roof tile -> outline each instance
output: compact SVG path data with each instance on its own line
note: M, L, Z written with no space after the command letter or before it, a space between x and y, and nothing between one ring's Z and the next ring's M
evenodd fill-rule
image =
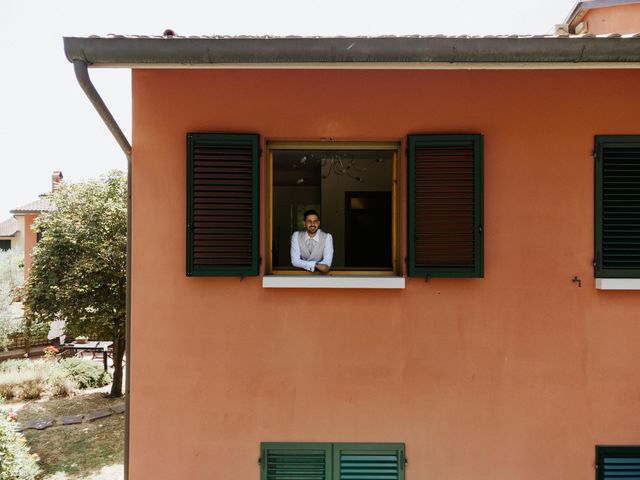
M13 217L8 219L0 222L0 237L12 237L17 233L18 229L18 224L17 220Z
M9 213L27 213L36 212L49 211L53 210L53 206L51 202L43 195L37 200L13 209Z

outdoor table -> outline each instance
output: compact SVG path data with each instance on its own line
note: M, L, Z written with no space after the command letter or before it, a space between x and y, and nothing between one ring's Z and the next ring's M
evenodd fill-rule
M88 341L83 343L79 343L75 341L73 342L60 345L65 349L74 350L75 354L79 353L81 354L86 351L92 352L94 358L97 353L102 353L103 357L103 363L105 371L107 370L108 349L113 345L113 341Z

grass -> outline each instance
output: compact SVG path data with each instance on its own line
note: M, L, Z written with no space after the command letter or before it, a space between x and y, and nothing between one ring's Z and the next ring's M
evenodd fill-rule
M112 416L76 425L54 426L42 431L26 430L24 434L32 452L40 456L40 466L44 472L40 479L58 480L67 479L88 479L92 478L109 479L122 478L122 469L115 466L124 462L124 414L113 414ZM23 425L36 418L58 418L65 415L85 414L97 410L103 410L124 402L124 398L114 399L105 397L103 393L92 393L68 398L61 398L28 403L19 410L19 420ZM110 470L110 474L98 474L102 470Z

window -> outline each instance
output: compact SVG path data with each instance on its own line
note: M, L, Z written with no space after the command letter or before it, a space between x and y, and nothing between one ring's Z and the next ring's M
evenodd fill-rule
M262 443L260 460L261 480L343 480L356 479L379 480L405 480L405 444L396 443Z
M0 251L6 251L11 249L11 240L1 239L0 242Z
M595 136L595 256L594 260L595 278L640 278L640 136L624 136Z
M483 277L483 139L481 135L414 135L409 137L408 148L408 175L409 179L408 202L408 260L410 276L459 277Z
M216 275L257 275L259 262L258 245L258 229L259 207L258 199L259 163L259 136L251 134L247 135L196 133L188 133L187 138L187 276Z
M275 273L305 272L292 269L290 253L291 237L293 232L303 229L303 211L313 208L320 213L322 230L332 234L334 250L331 270L333 274L365 273L393 275L399 271L397 251L397 173L398 143L349 143L339 142L305 143L269 143L270 197L269 220L271 245L268 271Z
M483 277L483 137L477 134L452 135L412 135L408 137L406 197L408 201L406 222L398 217L399 192L398 181L400 143L393 142L269 142L265 168L268 174L266 270L268 274L298 274L296 283L302 286L337 288L404 288L398 241L399 225L407 226L407 260L409 276ZM259 193L260 143L258 134L188 133L187 141L187 276L218 275L259 275ZM323 230L332 234L334 250L330 282L302 282L322 278L292 267L290 257L291 234L302 228L303 212L310 208L320 211ZM293 285L284 276L268 275L262 285L289 288Z
M636 446L596 446L596 480L607 480L640 478L640 447Z

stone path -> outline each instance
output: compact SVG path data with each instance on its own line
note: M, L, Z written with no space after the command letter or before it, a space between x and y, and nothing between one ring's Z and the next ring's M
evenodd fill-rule
M121 414L125 412L125 404L117 404L106 410L97 410L86 414L82 414L67 416L63 416L57 419L49 418L38 418L31 421L26 425L20 424L15 429L20 432L30 429L41 430L54 426L73 425L82 423L84 419L89 422L108 417L114 414Z

